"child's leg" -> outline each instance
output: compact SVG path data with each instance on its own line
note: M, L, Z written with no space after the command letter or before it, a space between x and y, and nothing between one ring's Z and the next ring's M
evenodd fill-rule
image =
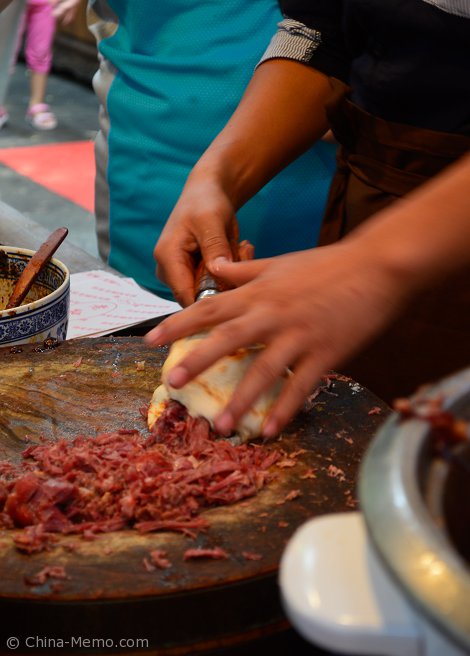
M31 93L29 107L44 103L48 75L52 62L52 48L56 22L52 14L52 7L48 0L33 0L28 3L28 20L25 53L26 62L31 73Z

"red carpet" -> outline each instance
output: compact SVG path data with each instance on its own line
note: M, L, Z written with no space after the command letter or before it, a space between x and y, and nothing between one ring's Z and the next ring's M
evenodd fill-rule
M62 196L90 212L94 212L94 184L95 170L93 142L81 141L25 147L0 149L0 162L11 168L20 174L43 186L52 192Z

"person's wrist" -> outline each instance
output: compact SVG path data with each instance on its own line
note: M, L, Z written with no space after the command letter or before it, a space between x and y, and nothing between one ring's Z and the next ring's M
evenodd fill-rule
M430 285L436 277L435 247L430 242L427 249L425 236L415 231L406 221L400 222L399 214L403 213L405 219L408 212L408 203L407 199L401 199L347 236L344 240L375 268L391 280L396 288L404 296L412 296Z
M235 210L239 208L242 203L239 201L240 193L237 174L233 169L229 162L225 162L222 158L205 157L203 156L196 164L188 176L187 184L202 186L208 189L218 189L228 199Z

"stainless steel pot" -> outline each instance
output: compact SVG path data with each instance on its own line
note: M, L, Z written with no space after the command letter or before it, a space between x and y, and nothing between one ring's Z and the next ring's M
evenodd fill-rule
M395 412L383 425L368 451L360 471L359 493L362 512L327 516L312 520L299 529L287 546L281 563L280 584L285 609L294 626L308 639L332 650L357 654L381 654L395 656L451 656L470 653L470 442L454 451L450 462L437 457L432 448L429 422L419 419L401 420ZM429 398L442 397L444 407L461 419L470 420L470 368L444 380L419 395Z

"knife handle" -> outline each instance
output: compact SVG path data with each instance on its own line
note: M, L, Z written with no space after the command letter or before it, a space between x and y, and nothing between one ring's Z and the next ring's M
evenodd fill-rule
M228 285L211 274L206 267L204 261L201 261L197 268L195 276L195 301L200 300L207 297L215 295L230 288ZM254 258L254 248L252 244L245 240L233 247L232 245L232 252L234 255L234 261L242 261Z
M203 261L201 261L196 271L195 282L195 300L197 301L210 296L217 294L221 291L223 291L222 286L211 274L206 267Z

